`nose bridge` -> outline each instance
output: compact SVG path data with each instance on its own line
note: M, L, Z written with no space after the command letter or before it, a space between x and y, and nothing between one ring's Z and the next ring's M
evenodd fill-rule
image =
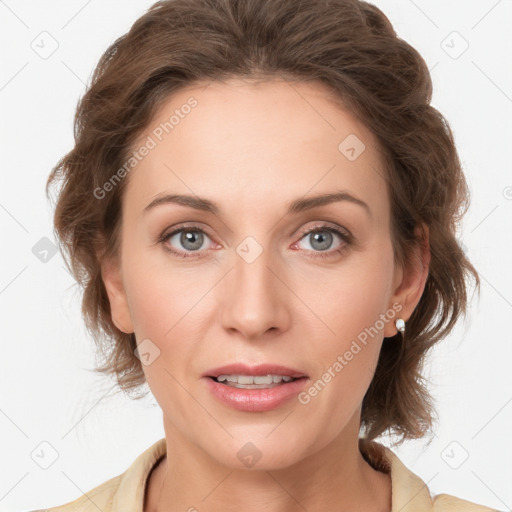
M273 269L272 252L270 248L265 248L252 237L246 237L236 248L236 252L233 256L233 269L225 283L223 291L224 297L224 308L222 316L225 329L235 328L248 338L253 338L262 335L271 328L283 329L287 318L284 291L280 288L284 286L276 276L277 272Z

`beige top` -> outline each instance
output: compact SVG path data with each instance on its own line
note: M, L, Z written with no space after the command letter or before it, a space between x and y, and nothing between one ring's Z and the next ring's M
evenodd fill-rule
M425 483L418 476L408 469L390 449L377 442L360 439L360 450L366 460L376 469L390 474L392 485L392 512L499 512L494 509L446 494L432 495ZM166 453L166 440L162 438L137 457L125 472L104 482L73 501L60 506L32 512L99 512L143 512L144 497L146 482L151 471Z

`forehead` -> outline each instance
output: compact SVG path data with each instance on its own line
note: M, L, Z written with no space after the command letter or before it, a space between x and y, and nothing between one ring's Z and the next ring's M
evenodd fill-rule
M125 200L140 211L157 195L165 192L193 194L218 200L220 204L244 205L248 209L264 203L271 207L271 202L283 204L302 196L344 189L372 204L372 208L383 215L388 208L383 165L377 142L370 130L338 103L334 103L331 91L319 83L291 82L280 80L253 82L234 79L228 81L204 83L181 89L168 98L132 147L132 151L139 151L145 145L150 148L131 171Z

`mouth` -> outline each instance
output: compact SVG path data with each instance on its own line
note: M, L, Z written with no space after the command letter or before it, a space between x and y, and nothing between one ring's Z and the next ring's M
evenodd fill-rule
M281 365L268 363L256 365L248 365L240 363L234 363L207 371L202 375L216 382L228 387L243 389L270 389L275 387L284 386L295 381L309 378L306 374L296 369Z
M270 374L263 376L237 375L232 375L224 374L217 377L210 376L209 378L217 382L226 386L242 389L268 389L284 385L298 380L308 378L306 377L301 377L297 378L285 375Z
M230 373L216 372L216 374L204 374L202 377L207 386L206 387L213 397L225 406L244 412L267 412L278 408L288 403L301 392L307 384L309 377L289 369L276 371L276 367L265 375L261 368L243 371L238 365L236 374L231 368ZM252 376L246 373L253 373Z

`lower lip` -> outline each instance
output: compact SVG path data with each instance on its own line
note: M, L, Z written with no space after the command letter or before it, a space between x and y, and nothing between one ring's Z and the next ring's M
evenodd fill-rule
M304 377L299 379L270 388L262 389L245 389L233 387L220 383L209 377L205 377L207 386L214 396L223 404L241 411L250 412L262 412L272 410L280 406L300 393L308 379Z

